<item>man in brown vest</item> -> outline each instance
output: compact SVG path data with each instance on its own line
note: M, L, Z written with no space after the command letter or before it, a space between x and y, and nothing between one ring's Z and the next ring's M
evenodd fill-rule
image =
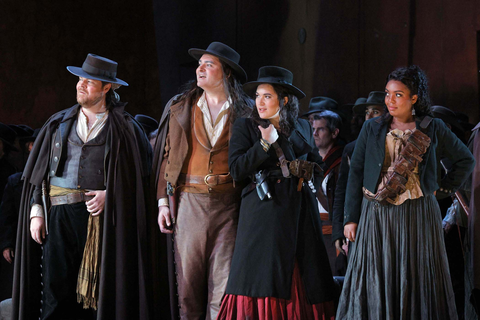
M238 53L224 44L213 41L206 50L190 49L188 53L198 61L195 80L185 92L173 98L165 108L160 124L155 152L157 179L158 223L162 233L172 234L175 267L176 285L178 292L178 310L172 310L172 314L179 312L181 319L215 319L218 312L227 281L235 242L238 214L240 188L236 188L229 173L228 160L228 150L231 125L236 118L250 115L249 100L242 90L240 83L246 81L246 73L238 64L240 57Z

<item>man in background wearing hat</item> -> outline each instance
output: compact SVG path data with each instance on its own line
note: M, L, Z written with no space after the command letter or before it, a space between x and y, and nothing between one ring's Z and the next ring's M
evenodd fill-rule
M136 116L135 114L135 120L140 123L140 124L144 130L147 137L153 149L155 143L157 132L158 125L158 121L151 117L146 115L141 114L137 114Z
M212 42L206 50L190 49L189 54L199 62L196 71L196 78L185 92L174 97L166 106L160 122L154 161L157 183L158 221L161 232L172 235L172 240L166 242L173 245L176 279L170 278L171 298L175 298L175 287L178 291L178 304L172 303L172 320L178 312L182 319L215 319L218 312L227 281L237 228L240 187L235 188L228 166L228 149L231 127L235 118L247 116L251 111L248 97L244 94L240 84L246 81L246 72L239 66L240 55L224 43Z
M16 240L18 218L22 191L23 187L22 172L18 172L9 176L4 191L0 206L0 252L2 252L3 259L0 258L0 301L4 300L12 297L13 270L14 252ZM19 147L27 152L27 156L30 151L36 136L40 129L35 130L31 129L29 136L23 135L19 142ZM2 305L0 305L0 310L4 311ZM11 299L9 305L11 310Z
M14 144L16 137L15 131L8 126L0 122L0 197L4 197L3 196L4 189L7 182L8 177L17 171L15 166L8 160L8 156L10 152L14 151L18 151Z
M301 116L303 119L303 117L307 117L311 125L312 125L315 115L317 115L322 112L326 110L332 111L338 113L338 103L333 99L327 97L317 96L319 97L314 97L310 99L308 111Z
M341 164L335 192L335 200L333 208L332 229L332 240L334 243L337 250L345 256L346 254L347 243L343 231L343 223L345 196L351 158L355 149L356 139L346 145L343 151ZM358 98L352 109L357 119L363 118L362 123L370 119L381 116L387 112L387 109L385 103L385 91L371 91L367 99L363 98ZM344 260L342 272L338 272L345 274L347 266L346 260ZM359 129L361 129L361 125L359 125Z
M322 222L322 229L331 269L334 275L340 275L336 272L335 263L337 254L331 240L332 234L332 219L335 189L342 157L343 147L336 143L340 133L342 121L341 117L336 112L325 110L314 114L312 124L314 140L324 163L324 176L321 186L317 191L317 197L320 215Z
M450 272L450 276L455 297L456 308L460 319L464 319L465 301L465 269L463 245L468 224L468 218L464 211L458 203L458 200L452 201L452 197L445 197L447 198L437 199L443 218L445 246ZM438 118L442 120L451 131L463 142L465 142L465 138L464 130L458 121L455 112L444 106L435 105L430 107L430 111L434 118ZM448 171L452 170L452 163L448 158L444 158L439 160L442 165L442 178Z
M117 62L89 53L82 67L67 67L69 72L80 77L76 86L78 104L53 115L42 128L31 152L24 171L24 186L20 212L15 261L15 274L13 296L13 319L91 319L96 311L96 319L149 319L149 313L146 272L147 221L145 203L144 188L150 169L151 149L142 128L124 111L125 105L113 90L128 83L116 78Z

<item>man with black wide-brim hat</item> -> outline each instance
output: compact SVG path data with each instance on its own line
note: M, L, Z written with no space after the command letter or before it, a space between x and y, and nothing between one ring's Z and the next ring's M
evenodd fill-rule
M13 319L94 319L149 319L149 311L146 273L147 221L144 192L151 162L151 148L141 127L124 110L126 104L120 101L114 90L129 84L117 77L117 62L94 54L89 54L81 67L68 66L67 70L78 77L76 88L77 104L53 115L39 133L23 172L24 186L20 212L15 261L15 274L13 296Z
M232 257L237 225L240 187L235 188L228 167L228 149L231 125L236 118L248 115L251 111L248 98L241 88L241 83L245 82L247 77L245 72L239 64L240 56L235 50L220 42L212 42L207 49L189 49L189 54L199 62L196 71L196 80L191 82L187 90L171 99L165 108L160 122L155 151L154 163L157 182L158 222L161 232L175 235L175 242L166 240L169 245L173 245L175 276L171 274L170 279L171 299L176 299L178 293L178 303L172 303L172 319L177 318L178 312L182 319L215 319L224 293ZM173 250L166 250L171 254Z

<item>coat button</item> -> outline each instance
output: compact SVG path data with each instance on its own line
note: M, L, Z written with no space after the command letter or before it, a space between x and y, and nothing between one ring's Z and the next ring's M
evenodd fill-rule
M55 145L56 148L60 148L60 143L57 142Z
M58 157L56 155L54 158L54 162L58 162Z
M378 164L381 168L382 164L381 163Z
M51 174L54 175L55 173L54 169L53 171L52 169Z

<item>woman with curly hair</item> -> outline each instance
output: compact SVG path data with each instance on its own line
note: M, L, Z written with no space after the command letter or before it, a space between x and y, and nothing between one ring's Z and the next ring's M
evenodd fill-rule
M430 102L426 74L417 66L398 68L387 77L385 102L389 112L381 117L366 121L359 136L351 162L345 203L344 230L345 237L354 243L338 308L337 319L457 319L454 297L444 245L440 211L436 199L450 195L458 188L473 169L474 160L468 149L447 127L441 120L431 118L428 113ZM439 160L445 157L453 162L453 168L442 180L440 176Z
M308 122L298 118L298 100L306 95L292 84L293 74L284 68L268 66L260 68L258 80L244 85L245 93L255 95L255 107L250 118L240 118L235 122L229 148L229 167L232 177L237 181L248 180L249 184L243 189L235 248L227 288L218 319L334 319L334 284L321 232L321 225L315 193L321 182L319 166L322 162L314 142L312 130ZM295 166L300 164L305 170L301 173L296 171Z

